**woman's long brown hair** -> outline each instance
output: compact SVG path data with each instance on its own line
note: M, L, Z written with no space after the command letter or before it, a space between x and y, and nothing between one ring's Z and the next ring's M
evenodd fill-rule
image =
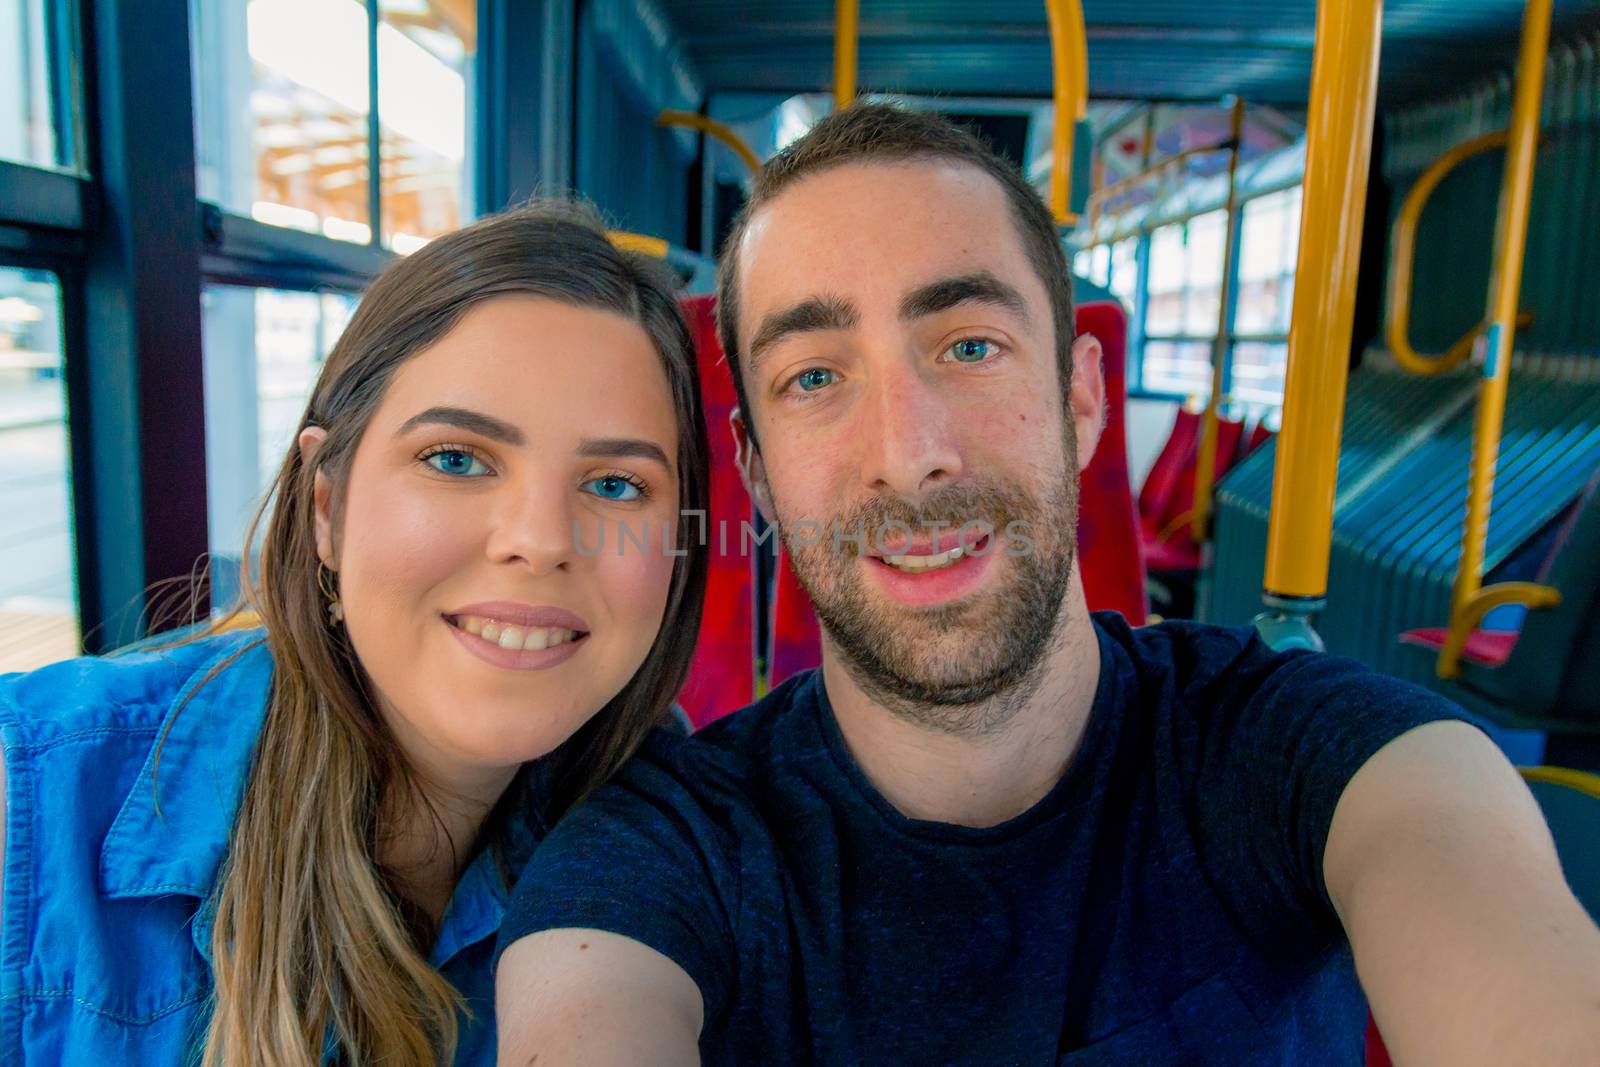
M320 469L333 483L335 517L356 446L400 365L444 336L472 306L501 295L531 295L622 314L644 328L662 360L677 410L681 558L676 562L660 632L642 666L618 694L550 758L550 819L616 770L664 715L687 673L699 625L707 562L690 510L707 508L707 449L691 340L659 266L613 248L592 211L550 200L495 216L433 242L388 270L373 284L322 370L299 428L322 427L327 435L309 465L292 446L247 539L246 559L264 522L258 574L245 573L246 607L260 613L274 665L266 719L214 899L213 965L216 997L203 1051L206 1067L303 1067L320 1062L330 1034L350 1063L396 1065L449 1063L457 1037L460 996L429 963L405 903L375 857L382 813L418 794L416 776L374 706L369 684L342 627L329 628L313 528L313 478ZM487 826L479 840L493 840L496 827ZM504 802L490 821L506 818Z

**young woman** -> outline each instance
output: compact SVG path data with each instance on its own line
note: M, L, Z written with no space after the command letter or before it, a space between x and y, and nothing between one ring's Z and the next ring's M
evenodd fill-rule
M427 245L375 282L325 366L268 500L258 573L245 581L264 629L217 633L160 649L64 663L0 680L5 809L0 909L0 1063L244 1065L492 1063L494 1051L491 953L508 886L551 820L620 764L665 713L686 672L698 626L706 560L688 510L706 508L706 447L690 338L655 267L614 249L588 212L548 202L489 219Z

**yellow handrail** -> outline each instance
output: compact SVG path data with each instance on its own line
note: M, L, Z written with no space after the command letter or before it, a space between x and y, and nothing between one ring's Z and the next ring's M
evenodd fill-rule
M1532 767L1522 767L1518 769L1525 781L1532 783L1545 783L1558 785L1573 789L1596 799L1600 799L1600 776L1584 771L1558 766L1541 765Z
M1391 265L1387 303L1389 313L1386 332L1388 345L1398 364L1410 373L1424 376L1440 374L1459 364L1470 355L1477 338L1486 326L1482 323L1477 324L1440 355L1425 355L1414 350L1409 341L1411 301L1414 279L1416 239L1420 218L1431 195L1446 176L1466 160L1506 145L1509 135L1501 131L1480 136L1456 146L1442 155L1423 172L1405 198L1393 228Z
M670 247L669 242L662 238L624 231L608 230L607 236L614 246L622 250L638 253L660 259L667 258Z
M1231 145L1229 158L1225 212L1226 234L1217 328L1213 342L1211 392L1205 409L1196 466L1192 509L1194 517L1190 530L1192 540L1198 545L1207 539L1215 480L1222 392L1229 351L1228 309L1230 302L1238 229L1234 224L1238 208L1237 174L1242 142L1245 107L1243 99L1236 96L1231 115Z
M1436 667L1439 678L1450 679L1460 675L1460 660L1469 637L1478 627L1489 611L1502 606L1517 604L1535 610L1553 608L1561 603L1561 594L1554 588L1530 582L1505 582L1482 588L1458 611L1454 613Z
M1452 596L1452 630L1456 619L1467 612L1480 591L1490 509L1505 406L1527 236L1535 153L1538 140L1541 101L1553 0L1528 0L1525 8L1495 244L1496 256L1490 284L1488 323L1484 335L1484 365L1474 428L1473 450L1460 561Z
M1052 55L1054 118L1052 166L1049 203L1056 223L1061 226L1074 224L1078 217L1070 211L1069 200L1073 159L1073 141L1077 120L1087 116L1087 36L1080 0L1046 0Z
M1092 227L1106 202L1140 183L1190 159L1224 150L1226 145L1216 144L1183 150L1145 167L1136 173L1105 186L1095 188L1089 195L1086 208Z
M761 165L760 159L744 140L730 127L725 124L698 113L678 110L664 110L657 116L656 125L667 127L680 127L694 129L715 139L727 146L743 161L753 174L759 172Z
M858 0L835 0L834 104L835 110L842 110L854 102L856 94L858 54L859 10Z
M1278 646L1318 643L1309 625L1309 613L1319 609L1326 595L1333 506L1373 127L1383 0L1319 0L1308 114L1304 196L1289 342L1283 424L1278 440L1264 586L1269 613L1257 622Z

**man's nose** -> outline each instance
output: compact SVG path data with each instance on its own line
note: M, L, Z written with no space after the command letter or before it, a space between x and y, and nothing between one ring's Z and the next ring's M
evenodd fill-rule
M914 371L897 370L884 375L871 385L860 431L863 443L862 481L869 490L915 500L961 477L961 453L958 446L959 414L933 384Z

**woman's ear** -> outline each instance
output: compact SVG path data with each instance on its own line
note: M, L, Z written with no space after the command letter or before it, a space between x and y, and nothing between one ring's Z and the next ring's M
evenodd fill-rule
M324 565L334 572L338 570L333 541L331 507L331 484L325 473L314 464L315 457L327 436L326 428L309 426L299 434L298 443L302 465L314 467L313 495L314 527L317 554Z

